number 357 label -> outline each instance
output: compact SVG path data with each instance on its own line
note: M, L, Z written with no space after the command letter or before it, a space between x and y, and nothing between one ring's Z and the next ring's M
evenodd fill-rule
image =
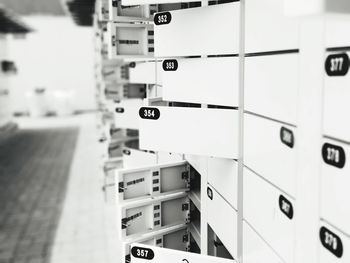
M142 119L146 119L155 120L159 119L160 115L160 113L159 109L151 107L141 107L139 111L139 115Z

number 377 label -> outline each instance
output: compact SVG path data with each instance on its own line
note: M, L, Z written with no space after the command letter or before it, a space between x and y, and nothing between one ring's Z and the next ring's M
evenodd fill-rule
M139 110L139 114L140 118L145 119L155 120L159 119L160 115L160 113L159 109L151 107L141 107Z

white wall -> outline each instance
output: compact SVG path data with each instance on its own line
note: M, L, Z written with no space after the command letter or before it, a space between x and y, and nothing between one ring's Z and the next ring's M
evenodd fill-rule
M70 91L74 93L73 108L78 110L95 109L95 93L93 63L93 32L91 27L79 27L75 25L70 17L36 16L23 17L24 22L36 31L28 35L26 39L20 40L13 40L10 46L10 55L16 62L19 72L11 87L12 105L14 111L22 111L28 109L28 100L25 95L36 87L45 87L52 93L58 90ZM50 99L50 106L54 107L54 101Z

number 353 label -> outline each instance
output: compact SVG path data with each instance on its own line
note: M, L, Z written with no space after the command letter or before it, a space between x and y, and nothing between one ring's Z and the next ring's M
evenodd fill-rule
M155 120L159 119L160 115L160 113L159 109L150 107L141 107L139 111L139 115L142 119L146 119Z

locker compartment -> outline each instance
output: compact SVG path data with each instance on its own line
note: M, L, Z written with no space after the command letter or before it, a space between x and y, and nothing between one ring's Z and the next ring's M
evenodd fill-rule
M234 263L234 260L227 259L204 255L195 253L191 253L175 250L146 245L136 243L132 245L131 254L131 263L146 263L150 262L154 263L165 263L163 262L172 263L177 263L181 262L185 263L189 262L194 263ZM150 258L140 257L141 251L146 251L152 256L152 260L150 261Z
M122 1L120 0L108 0L109 4L109 19L112 21L120 22L141 21L145 21L149 20L153 13L157 11L156 6L135 5L135 2L131 5L122 5Z
M297 151L296 128L291 126L246 113L244 116L245 127L244 132L244 142L245 148L244 155L245 165L273 184L285 191L290 195L295 197L296 191L296 173Z
M299 36L298 28L299 26L298 19L284 15L284 10L283 1L277 0L251 0L246 1L245 10L245 52L250 53L274 51L284 50L299 49Z
M349 189L350 181L350 166L347 159L350 155L350 145L329 139L324 139L322 146L322 154L320 154L322 159L321 186L321 216L326 220L349 235L350 235L350 209L349 205L350 195Z
M120 201L118 207L118 216L121 218L116 222L120 222L120 226L121 232L120 231L121 238L133 235L142 235L153 231L165 226L177 223L187 223L189 220L189 201L187 197L187 193L183 191L175 191L173 192L153 197L143 198L139 198L138 200Z
M336 228L326 222L321 220L320 223L319 238L320 238L319 242L320 250L319 248L320 258L320 263L345 263L350 262L350 252L349 254L350 246L350 240L349 236L343 233Z
M283 263L283 261L259 235L245 222L243 220L243 262L248 263L261 263L262 259L266 262L271 263Z
M211 256L220 257L218 258L234 259L221 241L218 237L214 232L210 226L208 224L208 255Z
M163 92L163 99L167 101L173 101L199 103L221 105L234 107L238 107L238 57L220 57L218 58L198 58L176 59L171 59L163 60L162 66Z
M99 22L100 21L108 21L109 19L109 11L108 0L99 0L101 1L97 1L96 9Z
M229 204L237 210L237 186L238 168L238 164L236 160L225 159L217 158L208 158L208 183L217 191L218 191Z
M193 247L195 243L199 248L201 244L200 239L201 241L201 213L199 209L193 202L190 198L190 216L188 228L191 235L193 245Z
M123 242L122 246L121 261L119 262L126 262L130 262L131 252L131 247L133 243L138 243L144 245L148 245L160 247L171 246L168 248L177 248L181 251L186 251L189 247L189 242L185 241L184 237L188 235L187 228L185 224L176 224L171 226L163 227L161 229L149 234L137 236L138 237L126 238ZM178 243L175 246L174 242Z
M350 123L346 121L347 115L350 111L350 107L349 103L350 95L349 84L350 86L349 61L350 52L344 52L340 51L338 52L330 52L326 54L325 61L325 80L324 103L324 134L331 137L350 142Z
M145 167L132 169L125 169L117 171L117 177L119 188L118 193L119 201L150 196L154 196L181 189L184 190L188 189L189 185L189 170L190 168L186 162L182 161L181 162L162 165L150 165Z
M246 168L244 170L243 204L244 208L243 216L245 220L271 247L286 263L294 262L294 236L295 232L294 213L295 211L294 200L254 173Z
M150 61L140 61L138 62L133 62L129 63L129 82L132 83L156 84L160 84L161 82L162 75L161 68L161 64L160 62Z
M157 161L157 157L155 153L149 152L142 150L129 148L124 146L123 151L123 164L124 168L134 168L146 166L151 165L156 165Z
M153 44L149 44L149 40L154 38L152 34L153 30L152 26L148 24L135 24L117 23L109 22L107 26L109 39L108 38L109 49L108 51L110 59L116 58L133 57L149 57L153 55L153 51L154 49Z
M221 241L228 251L233 258L237 257L237 211L226 202L218 192L214 189L208 185L207 190L207 219L209 225Z
M126 99L114 104L114 118L116 127L121 128L138 129L139 127L138 115L139 109L142 105L143 104L142 99Z
M140 98L142 99L146 97L146 85L144 84L118 84L114 82L113 83L109 83L105 85L105 96L107 99L116 100L116 101L125 99L126 98L132 99L135 98Z
M140 109L140 147L144 149L178 153L212 156L226 158L237 158L238 144L238 111L229 109L212 109L196 108L174 107L144 107Z
M239 23L240 7L239 2L225 4L205 7L192 8L168 12L156 13L154 17L155 27L155 56L159 57L205 55L228 54L238 54L239 38Z
M196 171L192 166L190 166L189 175L190 188L189 197L196 209L197 209L199 213L201 209L201 174Z
M296 125L297 121L297 105L298 81L298 66L299 57L298 53L291 53L293 54L257 56L245 58L245 110L274 119L284 122Z
M127 144L127 147L135 149L139 149L139 141L137 136L126 136L128 135L121 137L114 139L113 139L109 142L107 147L108 149L108 156L109 158L118 157L122 157L123 151L122 153L123 147L125 147Z

